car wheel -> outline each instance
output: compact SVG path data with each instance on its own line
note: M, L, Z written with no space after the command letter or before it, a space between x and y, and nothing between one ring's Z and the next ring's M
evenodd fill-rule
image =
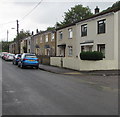
M14 66L14 61L12 62L13 64Z
M22 63L21 64L20 66L23 70L24 67Z
M17 62L15 60L14 64L17 65Z
M18 63L18 67L20 67L20 63Z
M40 68L38 67L37 65L36 69Z

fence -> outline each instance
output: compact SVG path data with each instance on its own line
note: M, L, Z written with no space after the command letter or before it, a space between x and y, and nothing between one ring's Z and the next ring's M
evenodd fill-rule
M50 65L50 57L48 56L39 55L37 56L41 64L48 65Z

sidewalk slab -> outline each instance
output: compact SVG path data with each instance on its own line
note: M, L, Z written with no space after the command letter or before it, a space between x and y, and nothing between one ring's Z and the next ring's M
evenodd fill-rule
M53 66L46 65L40 64L39 67L39 69L50 72L58 74L71 75L90 75L105 76L109 76L120 75L120 71L116 70L107 70L93 71L79 71L66 68L64 68Z
M39 69L50 72L60 74L73 73L74 72L75 74L76 71L69 69L62 68L53 66L45 65L40 64L39 67ZM78 71L78 73L79 73L79 72Z

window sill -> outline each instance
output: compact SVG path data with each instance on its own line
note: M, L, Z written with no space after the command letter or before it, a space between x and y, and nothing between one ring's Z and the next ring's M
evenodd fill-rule
M98 35L101 34L106 34L104 33L97 33Z
M72 57L72 55L68 55L68 57Z
M87 35L83 36L80 37L87 37Z

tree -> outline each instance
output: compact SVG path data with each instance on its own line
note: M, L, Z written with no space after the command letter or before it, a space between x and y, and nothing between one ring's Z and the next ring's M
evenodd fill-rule
M61 22L59 23L62 25L70 24L80 20L83 19L87 18L93 15L91 12L91 11L88 6L86 7L81 6L83 5L75 5L75 7L73 7L69 10L67 11L69 12L65 12L64 15L64 20Z
M2 48L0 48L3 52L9 52L9 46L11 43L12 42L3 41L1 42L0 43L2 46Z
M104 12L115 9L120 9L120 1L116 1L118 2L115 2L112 6L107 8L108 9L101 11Z
M55 27L47 27L47 31L50 31L55 30Z
M31 35L30 32L31 31L27 31L21 30L23 31L20 31L19 35L15 36L17 37L13 39L16 40L20 39L18 40L20 40L25 38ZM18 38L18 36L19 36L19 37Z

